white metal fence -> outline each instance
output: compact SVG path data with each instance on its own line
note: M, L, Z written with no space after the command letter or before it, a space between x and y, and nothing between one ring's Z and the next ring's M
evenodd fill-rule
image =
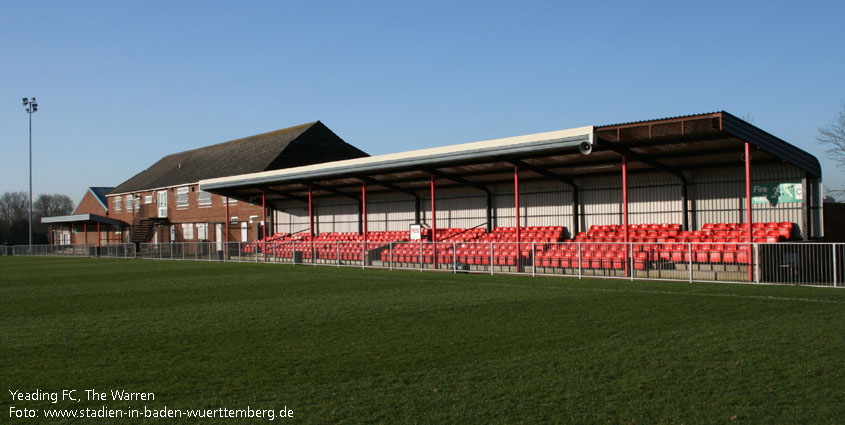
M97 244L69 244L67 245L16 245L5 250L5 255L26 256L52 256L75 257L98 257L121 258L136 258L135 244L106 244L98 246Z
M338 242L249 242L143 243L136 252L134 244L108 245L52 245L18 246L0 252L7 255L106 257L206 261L279 263L318 266L371 268L462 273L546 275L579 278L595 277L636 280L658 280L784 284L845 287L845 244L817 243L644 243L596 242L551 243L447 242Z

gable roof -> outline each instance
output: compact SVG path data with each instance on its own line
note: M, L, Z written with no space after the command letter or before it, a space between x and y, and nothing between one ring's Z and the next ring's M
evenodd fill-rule
M89 187L88 189L107 210L108 210L106 194L116 187Z
M106 194L110 191L114 189L114 187L89 187L74 209L72 214L76 214L87 196L88 196L89 192L100 204L104 208L107 213L108 209L108 204Z
M169 155L164 157L147 169L137 174L108 193L114 195L130 192L194 183L200 180L307 165L324 162L369 156L369 155L344 141L318 120L313 122Z

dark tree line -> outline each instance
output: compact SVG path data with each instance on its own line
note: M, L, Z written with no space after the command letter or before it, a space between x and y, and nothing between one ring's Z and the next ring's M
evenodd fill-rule
M29 219L29 197L27 192L5 192L0 198L0 243L6 242L10 245L24 245L28 243ZM33 203L33 244L40 244L49 243L49 225L41 224L41 218L53 216L70 214L74 208L73 202L68 196L60 194L40 194Z

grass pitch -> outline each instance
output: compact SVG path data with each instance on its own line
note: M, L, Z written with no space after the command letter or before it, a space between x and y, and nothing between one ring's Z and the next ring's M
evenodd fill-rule
M639 282L381 271L298 266L153 261L0 257L0 423L104 423L278 423L615 423L838 423L845 418L845 291L827 288ZM101 408L119 409L215 409L219 408L292 409L293 419L55 419L43 418L43 409ZM13 401L8 390L60 392L65 389L108 391L120 389L154 393L155 401L84 401L79 402ZM39 419L10 419L10 406L36 409Z

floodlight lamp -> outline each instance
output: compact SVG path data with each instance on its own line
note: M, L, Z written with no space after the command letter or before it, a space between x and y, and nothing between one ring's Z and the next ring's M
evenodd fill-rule
M36 103L36 99L34 96L32 99L32 103Z
M36 112L38 110L37 105L38 104L33 104L33 112Z
M22 100L24 106L26 106L28 102L28 98L24 97Z

